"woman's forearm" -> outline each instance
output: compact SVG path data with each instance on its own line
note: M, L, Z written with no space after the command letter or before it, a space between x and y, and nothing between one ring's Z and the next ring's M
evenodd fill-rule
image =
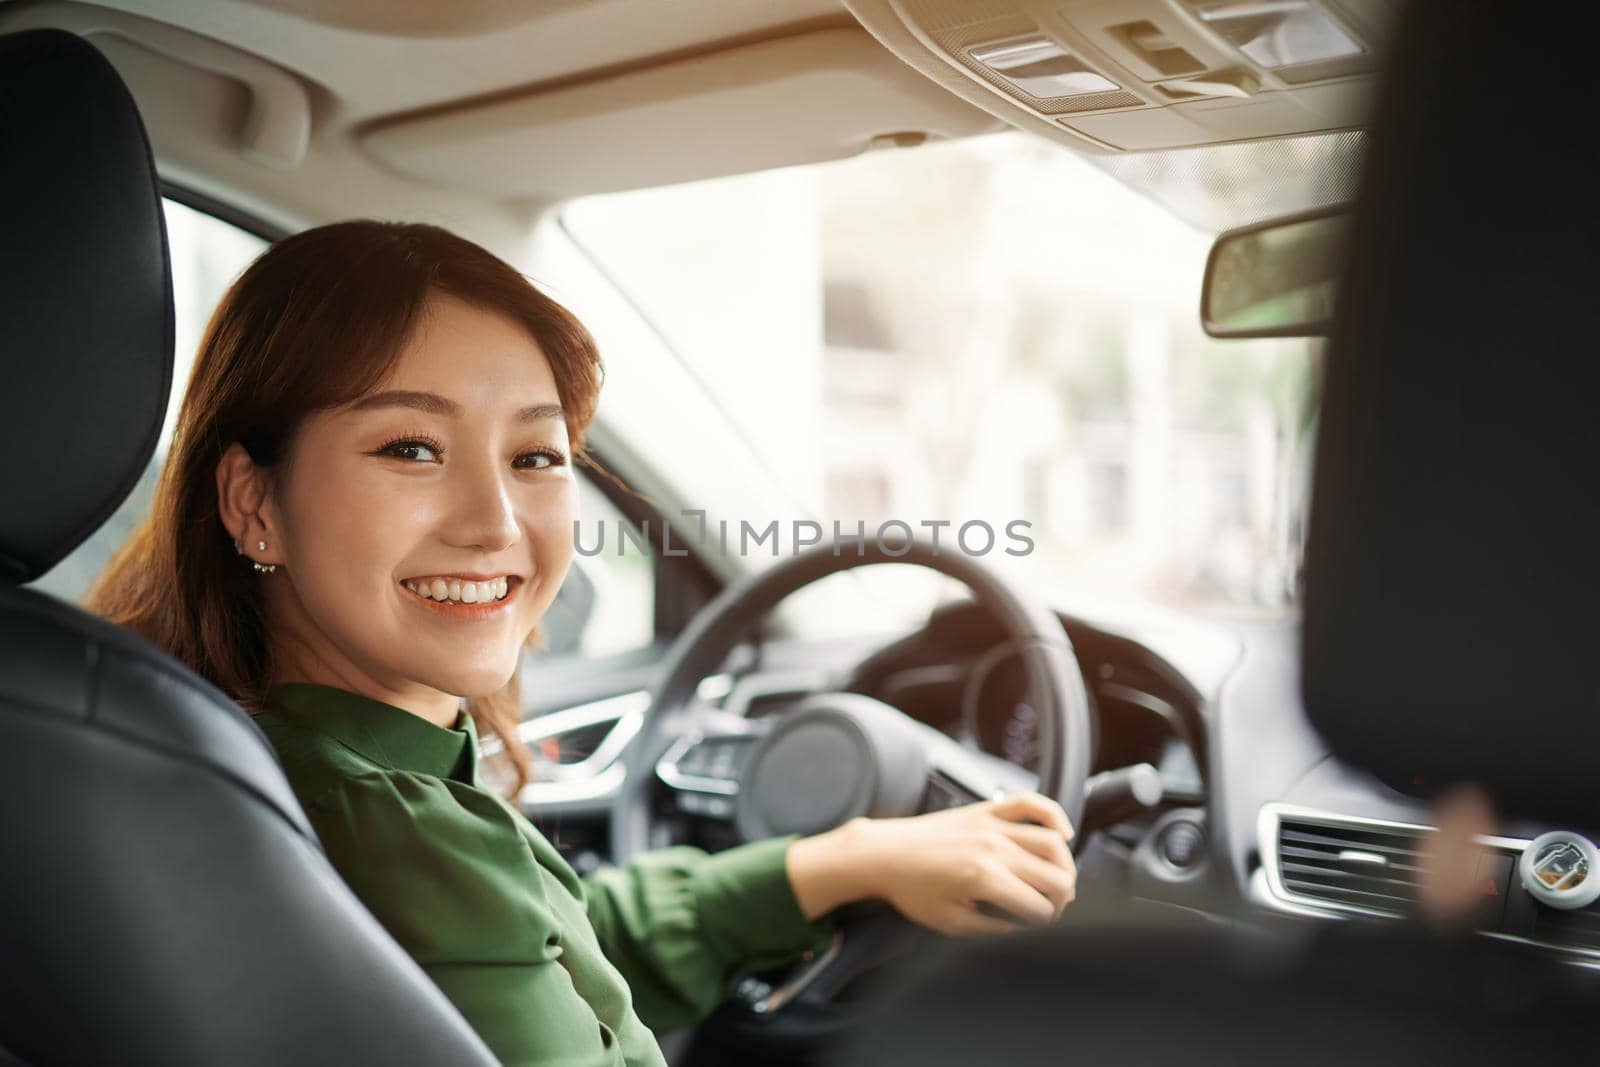
M798 903L806 918L815 919L842 905L877 895L877 888L868 839L872 833L870 820L859 818L826 832L797 840L789 847L786 857L787 871Z

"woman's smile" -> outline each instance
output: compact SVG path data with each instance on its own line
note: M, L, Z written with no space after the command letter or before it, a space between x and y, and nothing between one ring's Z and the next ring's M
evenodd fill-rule
M499 618L508 615L524 582L521 576L513 574L489 575L425 575L399 582L408 599L441 615L465 621Z

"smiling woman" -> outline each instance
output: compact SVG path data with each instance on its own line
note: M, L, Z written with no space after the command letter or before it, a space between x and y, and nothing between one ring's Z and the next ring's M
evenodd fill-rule
M122 548L90 592L88 606L170 651L250 709L259 710L272 680L336 680L384 699L431 701L435 720L455 717L440 693L472 693L469 709L481 728L501 735L521 778L527 770L526 752L515 740L517 698L510 641L415 631L438 618L418 611L399 581L437 573L488 571L491 558L519 558L502 572L539 580L538 597L523 596L518 625L502 625L537 642L537 621L566 571L552 523L571 521L546 506L573 499L571 477L542 470L521 473L546 536L511 550L513 517L461 510L461 501L481 498L468 479L439 477L439 458L424 463L403 446L427 445L449 428L473 440L509 432L496 417L508 385L537 392L523 403L545 405L545 418L516 425L518 450L580 456L603 374L598 352L582 324L491 253L436 227L356 221L313 229L272 246L228 291L210 322L182 405L150 518ZM410 556L421 547L396 544L396 532L421 527L413 516L396 526L396 510L429 509L449 526L451 565ZM265 566L294 561L295 581L261 582L237 561L240 550ZM431 411L369 395L380 388L452 397ZM449 683L427 698L413 681L417 677ZM450 372L458 360L469 360L471 375ZM420 483L414 492L395 492L401 481ZM461 448L469 465L481 449Z
M517 765L511 796L526 780L528 754L515 733L518 665L572 563L577 490L573 467L594 412L603 369L591 336L571 314L486 250L432 226L356 221L312 229L268 248L224 295L201 344L150 516L113 560L89 595L89 606L161 646L246 706L271 742L328 858L369 910L426 971L503 1061L521 1064L663 1064L653 1033L704 1020L740 972L780 966L824 944L836 906L874 896L932 928L955 934L1016 928L984 905L1022 921L1051 922L1075 892L1067 820L1059 805L1033 793L908 819L860 819L803 839L791 833L710 854L689 846L665 847L580 878L548 839L479 774L479 729L494 730Z
M251 556L268 565L292 560L298 581L261 583L274 680L319 682L369 694L448 728L457 716L457 694L498 694L514 677L525 640L550 605L571 562L576 488L567 454L570 433L582 434L583 422L565 423L563 406L592 407L587 384L565 389L532 331L500 310L488 311L444 290L428 296L378 391L306 415L276 469L259 463L241 443L229 445L218 468L218 502L223 523L235 541L258 548ZM565 361L582 364L593 345L583 340Z

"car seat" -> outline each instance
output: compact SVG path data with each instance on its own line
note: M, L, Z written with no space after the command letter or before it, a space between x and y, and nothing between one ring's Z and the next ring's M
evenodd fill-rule
M264 736L235 702L169 656L121 629L27 586L91 534L126 496L154 452L172 382L173 312L160 183L134 102L114 69L92 46L68 32L38 30L0 37L0 202L6 246L0 273L0 363L7 397L0 476L0 1062L158 1064L493 1064L495 1060L452 1005L357 900L326 860Z

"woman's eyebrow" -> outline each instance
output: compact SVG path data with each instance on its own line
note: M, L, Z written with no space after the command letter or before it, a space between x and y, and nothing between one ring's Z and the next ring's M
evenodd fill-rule
M461 413L461 404L435 393L409 390L388 390L361 398L348 406L350 411L362 411L388 407L403 407L443 416L454 416ZM514 415L514 422L526 422L549 420L565 420L564 410L559 404L542 403L521 408Z

